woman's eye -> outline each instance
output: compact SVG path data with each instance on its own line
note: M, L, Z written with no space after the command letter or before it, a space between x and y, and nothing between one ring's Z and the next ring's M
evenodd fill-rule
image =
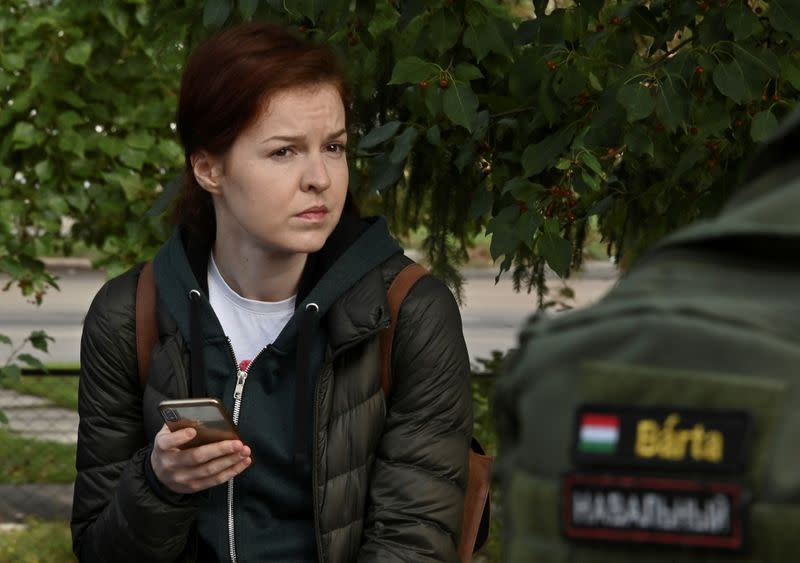
M343 143L331 143L326 147L329 152L336 154L341 154L345 152L346 148Z
M284 147L273 151L270 155L271 157L284 158L285 158L291 155L291 148L289 147Z

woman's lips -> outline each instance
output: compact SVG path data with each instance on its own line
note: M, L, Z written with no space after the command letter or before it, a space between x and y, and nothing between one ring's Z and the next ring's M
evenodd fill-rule
M322 221L325 217L327 215L328 211L326 207L312 207L296 215L296 217L303 219L303 220L315 222Z

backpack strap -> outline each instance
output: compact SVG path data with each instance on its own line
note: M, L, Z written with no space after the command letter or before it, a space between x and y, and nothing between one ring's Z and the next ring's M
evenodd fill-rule
M384 396L388 398L392 385L391 363L393 338L399 315L400 308L410 290L420 278L428 274L427 270L418 264L413 263L406 266L396 275L387 292L387 297L391 321L389 327L380 333L381 362L382 370L382 385Z
M146 262L139 275L137 286L135 306L136 343L139 379L143 390L146 385L149 374L149 369L151 354L157 340L156 311L156 290L152 262Z

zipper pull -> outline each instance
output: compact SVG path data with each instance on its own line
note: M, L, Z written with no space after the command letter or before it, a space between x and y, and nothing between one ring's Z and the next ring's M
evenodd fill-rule
M239 369L237 373L237 381L234 392L234 399L239 400L242 395L242 391L248 374L247 371Z

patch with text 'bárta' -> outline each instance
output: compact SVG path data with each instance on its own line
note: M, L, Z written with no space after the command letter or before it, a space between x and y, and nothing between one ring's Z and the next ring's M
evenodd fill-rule
M562 528L566 537L575 540L591 540L608 543L627 543L716 549L738 551L744 549L746 502L743 488L737 483L658 478L652 477L573 473L562 476L561 511Z
M632 467L644 467L670 470L735 471L744 468L752 426L751 417L745 411L689 408L663 406L655 407L633 407L599 404L581 405L577 411L574 436L573 457L576 463L584 465Z

